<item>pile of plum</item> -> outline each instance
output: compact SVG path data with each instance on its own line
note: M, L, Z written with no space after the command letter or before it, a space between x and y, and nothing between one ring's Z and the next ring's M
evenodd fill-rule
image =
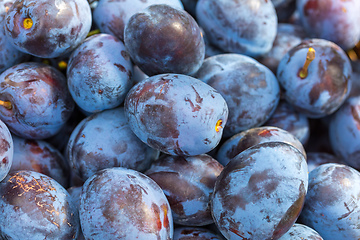
M360 0L83 0L0 0L0 240L68 240L72 239L103 240L123 239L130 240L278 240L360 240Z

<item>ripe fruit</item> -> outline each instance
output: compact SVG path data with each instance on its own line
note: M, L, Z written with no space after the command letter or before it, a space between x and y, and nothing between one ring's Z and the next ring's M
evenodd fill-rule
M225 100L217 91L207 84L190 76L177 74L163 74L148 78L140 82L131 89L126 97L124 105L127 118L131 128L137 137L150 146L163 152L171 155L192 156L209 152L217 146L222 136L223 128L226 123L228 115L228 108Z

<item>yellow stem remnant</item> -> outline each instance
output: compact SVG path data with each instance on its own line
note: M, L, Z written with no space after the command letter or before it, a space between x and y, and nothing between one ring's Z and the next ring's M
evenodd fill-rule
M0 100L0 106L2 106L9 110L11 110L12 109L12 105L10 101L4 101Z
M23 22L23 25L25 29L29 29L33 26L33 22L31 18L25 18Z
M215 127L216 132L218 132L222 129L222 125L221 127L223 121L222 120L218 120Z
M308 68L310 64L315 58L315 51L314 49L310 47L308 50L306 58L304 65L300 71L299 74L300 78L304 79L305 78L308 76Z

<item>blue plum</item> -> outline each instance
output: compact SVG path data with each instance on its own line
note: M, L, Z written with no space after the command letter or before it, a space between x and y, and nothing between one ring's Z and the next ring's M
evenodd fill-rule
M251 147L261 143L268 142L283 142L291 145L298 149L306 157L306 153L304 148L300 141L293 135L289 132L280 128L272 126L261 126L263 127L252 128L234 135L230 138L223 142L219 148L217 153L216 158L219 162L225 166L233 158L240 153L245 150Z
M346 239L360 239L359 221L360 215L360 191L359 187L360 181L360 173L356 170L346 165L332 163L328 163L319 166L309 173L309 184L308 191L303 209L299 218L300 222L312 228L320 234L325 239L333 240Z
M224 129L224 137L230 137L242 131L255 127L259 127L269 119L275 110L280 99L280 86L274 74L269 69L252 58L239 54L220 54L206 59L199 70L194 76L208 84L218 91L224 98L228 105L229 111L229 115L227 123Z
M334 42L345 50L347 50L354 47L360 39L360 27L358 23L360 22L360 15L358 14L360 10L360 1L354 1L324 0L320 1L316 0L297 0L297 9L301 23L307 32L308 36L314 38L322 38Z
M210 208L210 198L214 188L216 179L220 174L223 169L223 166L213 158L205 154L195 156L187 157L164 155L152 163L151 167L144 173L156 182L163 190L169 202L172 212L173 220L175 224L190 226L203 226L213 223Z
M323 240L323 238L313 229L305 225L297 223L295 223L289 230L288 232L278 239L281 240Z
M13 138L7 126L0 119L0 172L0 182L6 177L10 170L12 165L13 159L14 149Z
M328 132L329 134L328 136L330 141L331 147L335 154L340 158L347 164L357 169L360 169L360 158L359 160L360 152L360 96L354 96L347 99L347 101L342 105L338 111L331 116L329 128Z
M70 174L70 169L68 161L64 157L55 147L48 143L44 141L40 140L31 140L17 137L14 134L13 139L14 149L13 162L10 171L29 170L38 172L46 175L52 178L62 185L65 188L69 186Z
M311 118L321 118L329 115L336 111L343 103L349 94L351 87L351 79L352 69L350 61L345 52L339 46L332 42L322 39L309 39L303 41L298 45L289 50L285 56L280 61L277 71L277 77L284 91L284 98L298 111Z
M53 179L43 174L32 171L25 170L12 172L0 183L0 212L2 212L0 220L0 236L4 239L47 239L51 240L68 239L74 239L77 237L80 227L78 212L69 193L57 182Z
M135 64L146 74L150 76L165 73L174 73L190 75L195 73L200 67L205 57L205 43L199 27L197 23L192 16L185 11L177 8L174 8L166 4L155 4L133 15L129 20L125 26L124 35L124 41L130 55Z
M134 169L138 171L144 171L149 168L152 162L158 158L159 152L151 148L138 139L131 130L124 113L124 108L115 108L93 114L87 117L80 122L73 131L67 144L66 153L67 158L76 174L85 180L101 169L113 167L121 167Z
M248 55L254 57L259 56L269 51L271 48L276 36L278 19L272 1L254 0L199 0L196 7L196 18L199 24L204 30L210 42L224 51Z
M99 112L103 110L114 108L119 106L123 103L125 96L132 85L133 64L131 62L130 57L123 43L112 35L108 34L97 34L88 38L78 47L73 51L69 59L67 70L67 81L70 93L78 106L82 109L90 113Z
M264 125L267 126L272 126L280 128L289 132L292 134L304 145L308 142L310 135L310 125L309 120L304 114L300 113L293 108L288 102L284 101L280 101L277 107L272 115Z
M9 128L11 132L21 137L29 139L42 139L53 136L57 133L70 117L74 109L75 104L68 90L66 83L66 79L64 75L56 69L45 64L30 62L26 62L14 66L3 72L0 76L0 118Z
M217 146L222 137L223 128L226 124L228 115L228 108L225 99L213 88L207 84L195 78L186 75L176 74L162 74L147 78L134 86L129 92L125 100L124 105L125 111L130 127L139 138L150 146L163 152L172 155L193 156L209 152Z
M176 8L183 9L183 3L179 0L123 0L119 1L109 0L100 0L98 4L93 13L93 20L102 33L107 33L112 35L123 41L124 41L124 29L131 16L137 13L154 4L167 4L171 6Z
M23 61L27 60L27 55L20 51L12 45L10 41L6 38L4 24L5 26L5 17L7 12L10 8L12 5L14 1L12 0L1 0L0 3L0 50L1 48L0 55L0 73L16 64L18 64Z
M45 58L54 58L65 54L71 51L81 43L87 35L91 27L92 20L90 6L86 0L15 0L13 4L8 11L4 21L6 21L5 28L7 39L19 50L32 55Z
M145 175L134 170L118 167L101 170L88 179L84 184L81 196L79 213L80 217L81 226L85 239L115 239L132 240L136 239L159 240L168 240L172 238L173 234L173 223L170 206L161 188L151 179Z
M215 183L214 191L211 203L212 214L215 222L222 234L228 239L236 240L251 239L278 239L288 231L298 218L304 203L308 185L308 175L306 161L303 155L295 148L288 144L280 142L269 142L258 144L240 153L227 164Z

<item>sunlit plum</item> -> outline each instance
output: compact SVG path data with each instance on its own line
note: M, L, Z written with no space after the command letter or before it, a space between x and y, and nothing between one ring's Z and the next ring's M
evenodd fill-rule
M69 193L55 180L43 174L32 171L25 170L12 172L0 183L0 212L2 213L0 219L0 233L1 239L47 239L51 240L68 239L76 239L80 228L78 212Z

